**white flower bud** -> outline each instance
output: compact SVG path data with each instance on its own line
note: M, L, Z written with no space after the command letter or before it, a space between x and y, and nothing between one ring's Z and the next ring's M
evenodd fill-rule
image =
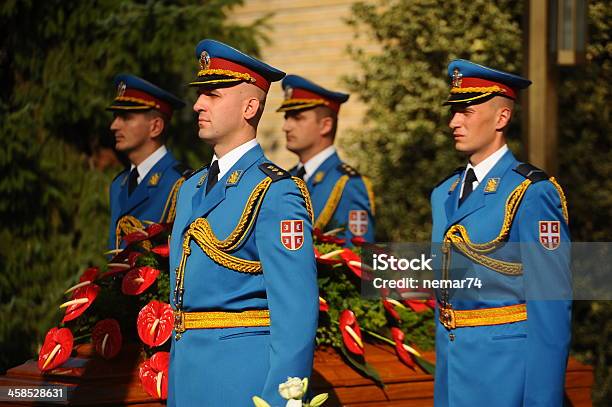
M302 379L295 377L289 377L287 381L279 385L278 391L283 398L287 400L294 399L301 399L303 395L303 390Z

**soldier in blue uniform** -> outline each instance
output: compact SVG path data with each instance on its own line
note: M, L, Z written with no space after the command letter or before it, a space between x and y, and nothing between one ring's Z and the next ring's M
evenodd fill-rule
M343 228L336 236L346 239L346 244L350 246L352 237L359 236L370 242L374 242L374 215L375 209L373 189L369 179L359 174L355 169L341 161L334 146L340 105L348 100L349 95L325 89L300 76L289 75L281 82L285 95L285 100L277 111L286 113L283 130L286 134L287 148L298 156L300 163L290 170L292 174L302 178L307 184L313 204L315 216L314 226L323 232L339 228Z
M290 377L307 377L311 374L318 317L318 291L312 241L312 207L307 189L302 180L271 163L265 156L255 137L270 83L281 79L285 73L222 43L206 39L197 44L196 53L201 68L191 85L197 88L199 95L193 108L198 114L199 137L214 149L212 164L201 168L185 181L179 192L176 216L170 242L171 303L175 311L175 322L170 361L168 406L250 406L253 396L261 396L273 406L284 406L277 388Z
M174 111L183 107L184 103L172 94L141 78L126 74L116 76L117 96L107 109L114 113L114 118L109 129L114 133L116 150L126 156L131 165L115 177L110 188L111 219L109 234L109 248L114 249L121 247L121 237L134 231L146 227L146 221L155 222L172 222L174 218L174 207L178 190L186 175L190 173L189 168L178 162L165 147L166 129Z
M478 286L463 290L442 289L438 293L436 348L435 405L459 407L563 406L564 379L570 339L571 303L571 280L569 266L569 241L568 216L564 194L556 180L530 164L518 162L506 145L506 132L512 116L518 91L531 85L527 79L463 60L455 60L447 67L452 84L447 104L452 108L450 124L456 149L468 157L468 165L458 169L433 190L431 200L433 215L433 243L442 243L440 251L442 278L456 280L468 277L477 278Z

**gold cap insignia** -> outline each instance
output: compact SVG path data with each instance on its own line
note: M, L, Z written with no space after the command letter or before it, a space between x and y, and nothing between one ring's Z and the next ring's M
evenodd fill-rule
M318 171L314 176L313 183L318 183L322 181L325 175L326 174L322 171Z
M284 90L284 96L285 100L291 99L293 95L293 88L291 87L286 87Z
M448 192L450 193L454 191L458 184L459 184L460 178L457 178L451 185Z
M486 193L493 193L497 190L500 179L501 178L489 178L485 186L484 191Z
M150 178L148 184L150 186L155 186L159 183L161 176L161 174L159 173L154 173Z
M452 78L452 83L451 83L453 88L459 88L461 87L462 79L463 76L458 68L454 68Z
M200 59L199 60L200 64L200 68L203 70L205 70L209 69L210 65L210 56L207 51L202 51L200 55Z
M122 81L118 84L117 89L117 97L119 97L123 96L125 92L127 87L125 82Z

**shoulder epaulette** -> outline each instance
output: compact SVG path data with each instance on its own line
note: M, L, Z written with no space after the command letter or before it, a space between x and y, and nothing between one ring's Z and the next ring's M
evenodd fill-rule
M193 169L186 165L182 163L179 163L173 167L181 176L187 178L192 174L193 170Z
M127 172L128 170L127 168L125 169L120 172L113 178L112 182L113 182L123 174Z
M528 179L534 183L541 181L548 180L549 176L542 170L528 163L521 163L513 170Z
M187 176L186 176L185 180L187 180L194 176L196 174L207 168L208 168L209 165L207 164L192 172Z
M359 172L349 165L345 163L340 163L337 167L338 170L342 173L351 177L353 177L360 176Z
M451 173L446 177L439 182L434 188L436 188L446 181L450 178L458 174L459 174L465 170L466 166L461 166L459 167L458 167Z
M291 178L291 174L287 171L271 163L264 163L259 165L259 169L263 171L266 175L272 179L272 182L275 182L279 180L287 178Z

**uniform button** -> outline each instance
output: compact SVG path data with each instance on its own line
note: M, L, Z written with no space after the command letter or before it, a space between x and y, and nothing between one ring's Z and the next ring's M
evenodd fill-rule
M451 342L455 340L455 336L454 333L450 332L452 333L449 333L449 338Z

